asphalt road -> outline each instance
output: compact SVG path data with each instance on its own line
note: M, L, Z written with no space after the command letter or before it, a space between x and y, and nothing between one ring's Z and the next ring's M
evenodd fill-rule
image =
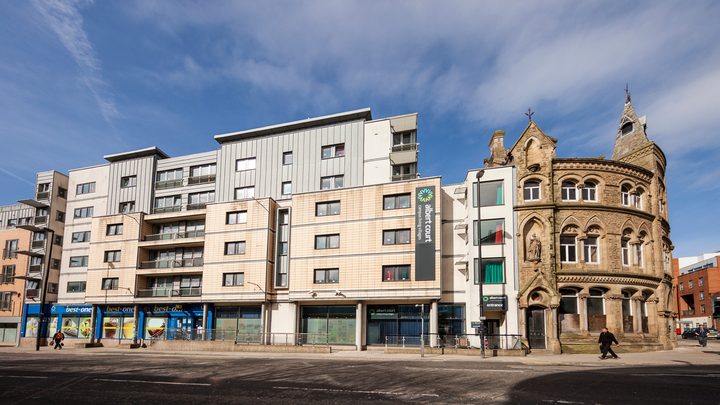
M720 404L720 365L700 366L680 363L676 366L648 367L616 367L608 360L592 364L542 366L513 363L484 363L480 361L413 361L246 358L216 354L185 356L145 352L88 354L77 352L42 352L38 353L3 352L0 364L0 403L5 404L147 404L314 403L457 403L621 404L634 403L647 404Z

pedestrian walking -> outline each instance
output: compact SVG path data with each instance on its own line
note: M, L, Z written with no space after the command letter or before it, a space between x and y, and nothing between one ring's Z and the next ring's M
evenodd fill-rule
M58 331L53 335L53 340L55 343L54 349L62 349L63 344L62 341L63 341L65 337L62 331Z
M599 358L603 360L607 358L608 353L615 359L619 358L616 354L611 347L613 343L619 346L619 344L616 338L613 333L609 332L607 328L603 328L598 340L598 342L600 345L600 349L602 354Z
M200 340L204 340L204 335L203 337L204 331L204 329L202 325L199 325L197 328L197 339Z
M698 338L699 345L702 347L706 347L707 343L708 333L707 329L704 328L704 326L700 325L698 329L696 330L695 334Z

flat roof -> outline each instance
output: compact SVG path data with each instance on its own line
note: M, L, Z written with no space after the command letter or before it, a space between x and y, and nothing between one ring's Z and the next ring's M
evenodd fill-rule
M250 138L292 131L307 128L332 124L356 120L360 119L365 120L371 120L372 118L370 107L356 110L302 120L268 126L242 131L215 135L214 138L219 144Z
M125 160L134 159L136 158L153 156L157 155L160 159L164 159L170 157L156 146L152 146L147 148L131 151L114 154L106 155L105 154L104 159L110 162L115 162Z

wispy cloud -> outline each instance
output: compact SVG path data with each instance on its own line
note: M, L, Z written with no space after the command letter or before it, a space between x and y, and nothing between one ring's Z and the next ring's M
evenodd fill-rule
M35 183L10 171L4 168L0 167L0 172L2 172L13 178L22 182L30 185L34 187Z
M106 122L110 123L120 115L115 103L110 86L103 80L101 63L95 54L92 44L83 28L83 18L79 10L83 6L89 4L90 0L33 0L33 5L44 18L77 64L82 73L82 81L89 90Z

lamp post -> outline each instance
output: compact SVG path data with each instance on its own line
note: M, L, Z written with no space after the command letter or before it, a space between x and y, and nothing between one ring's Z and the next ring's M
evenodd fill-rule
M483 301L484 297L483 290L483 259L482 255L481 214L481 187L480 180L484 174L484 170L480 169L476 174L477 184L477 198L478 220L478 225L476 230L476 236L478 240L478 264L477 273L479 289L479 315L480 327L478 331L480 339L481 354L484 359L485 355L485 340L484 336L485 332L484 302Z
M38 318L38 327L36 335L36 351L39 351L40 346L41 334L45 316L45 310L44 306L45 304L48 280L49 279L50 263L52 256L52 251L54 232L52 229L45 227L41 228L30 225L19 225L17 228L31 231L37 233L42 232L46 235L45 258L45 265L41 277L42 287L41 285L40 304Z
M417 304L414 306L422 308L420 310L421 329L420 334L420 356L424 358L424 304Z

